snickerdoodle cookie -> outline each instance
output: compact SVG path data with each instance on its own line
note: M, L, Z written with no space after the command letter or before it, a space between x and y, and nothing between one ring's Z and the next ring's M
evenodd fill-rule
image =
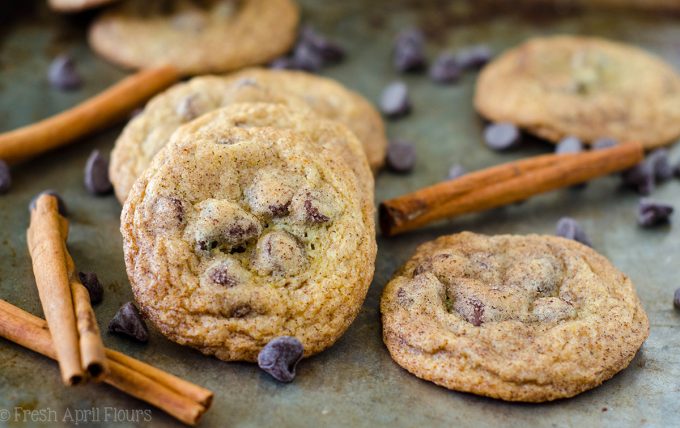
M627 366L648 335L649 323L630 280L603 257L587 246L559 237L535 235L521 236L485 236L466 232L442 237L422 245L386 286L381 301L384 340L394 360L400 365L417 376L448 388L513 401L539 402L572 396L599 385Z

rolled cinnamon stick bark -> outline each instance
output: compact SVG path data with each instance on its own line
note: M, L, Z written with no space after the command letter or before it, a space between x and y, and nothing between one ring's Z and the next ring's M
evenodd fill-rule
M127 117L134 109L159 92L177 81L181 77L177 70L170 65L141 71L124 79L97 95L68 110L46 119L0 135L0 158L11 164L28 159L52 149L62 146L113 124Z

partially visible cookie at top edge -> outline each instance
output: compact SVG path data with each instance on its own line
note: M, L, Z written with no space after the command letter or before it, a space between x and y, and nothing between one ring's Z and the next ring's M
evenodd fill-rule
M292 0L209 0L201 2L194 2L187 0L172 0L160 2L147 2L127 1L105 12L93 21L87 37L92 48L103 57L126 68L139 69L169 64L188 75L224 72L266 63L288 51L296 39L299 14L298 5Z
M680 75L661 59L637 47L599 38L575 36L551 36L531 39L509 50L485 67L480 74L475 91L474 104L479 113L487 119L498 122L512 122L530 132L555 143L566 136L576 136L587 144L592 144L597 138L608 137L623 141L638 141L648 148L670 144L680 136Z
M141 309L167 338L222 359L254 361L262 347L276 336L296 336L303 344L306 357L331 346L343 333L358 313L372 278L376 251L375 237L357 191L357 176L330 152L322 150L303 133L292 130L267 127L236 127L217 109L178 129L171 142L136 182L123 208L121 222L127 270L135 297Z
M393 359L414 375L450 389L512 401L540 402L569 397L597 386L627 366L649 334L649 322L629 278L614 267L608 260L585 245L559 237L539 235L508 235L488 236L464 232L439 238L419 246L413 255L395 274L383 291L381 302L384 340Z
M143 111L129 122L118 139L111 156L110 177L119 200L123 203L135 180L150 163L154 155L165 145L176 128L209 111L238 102L269 102L290 105L300 110L310 108L322 117L336 120L346 125L359 139L368 158L369 163L374 173L383 165L387 143L384 126L380 116L370 103L358 94L329 79L300 72L279 70L250 69L224 76L202 76L180 83L157 95L147 104Z
M49 0L48 3L49 7L54 10L60 12L69 13L78 12L98 7L119 1L117 0Z

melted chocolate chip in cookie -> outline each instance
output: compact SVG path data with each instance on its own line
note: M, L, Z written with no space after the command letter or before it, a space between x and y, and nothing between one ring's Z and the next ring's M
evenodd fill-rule
M191 229L198 248L203 251L209 251L219 246L223 246L230 250L236 248L260 235L262 227L257 218L244 210L237 204L226 200L210 199L202 202L198 205L199 212L197 218L192 222Z
M291 201L295 193L294 180L275 170L263 170L257 176L251 185L246 189L245 193L247 202L253 214L275 217L283 217L289 214L290 210Z
M254 265L260 274L265 275L271 274L289 276L298 274L307 264L307 257L305 249L296 237L284 231L276 231L267 234L261 237L257 244L253 261Z

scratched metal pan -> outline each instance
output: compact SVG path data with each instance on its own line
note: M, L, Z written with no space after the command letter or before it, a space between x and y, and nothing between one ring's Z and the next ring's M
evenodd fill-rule
M355 426L468 426L472 427L525 426L680 426L680 314L672 308L672 293L678 286L678 260L680 256L680 228L675 225L652 230L636 228L637 196L620 188L617 176L593 181L586 189L556 191L521 204L455 220L392 239L380 238L375 278L359 316L341 340L330 349L301 363L294 383L278 384L252 364L225 363L172 343L154 331L146 346L105 334L104 343L216 391L215 401L202 426L274 426L278 427ZM559 216L569 215L582 222L597 249L632 278L651 322L651 335L629 367L602 386L571 399L544 404L514 404L446 390L408 374L391 360L381 340L379 301L381 290L397 267L407 259L417 245L440 235L466 230L484 233L552 233ZM466 75L458 85L436 86L423 75L399 76L390 67L389 54L393 33L407 25L418 25L428 32L430 56L446 48L454 49L473 43L488 43L498 52L531 36L558 33L598 35L632 43L659 54L680 68L680 19L676 16L643 12L519 8L513 5L487 6L479 2L352 1L332 2L303 0L303 19L339 41L348 49L348 60L323 72L375 100L385 84L395 79L405 79L412 91L414 110L410 117L387 124L390 137L414 141L419 155L414 173L403 177L383 172L377 180L377 200L395 196L443 179L451 163L460 163L470 170L549 151L551 146L535 141L507 154L491 153L480 142L481 122L471 106L475 74ZM97 271L105 286L105 300L95 310L103 331L119 306L132 298L124 268L119 222L120 205L113 197L95 198L85 193L81 175L87 157L94 148L110 152L121 125L12 169L15 184L10 194L0 197L0 297L33 313L42 315L26 246L27 204L34 194L51 187L63 195L72 214L71 249L79 269ZM85 28L93 14L62 18L47 11L42 2L4 2L0 2L0 132L13 129L63 110L117 81L125 74L92 53L85 43ZM106 386L62 387L56 365L45 358L0 339L0 408L11 411L9 426L41 426L31 415L57 416L61 425L69 425L79 409L98 409L98 423L90 414L87 426L109 423L118 426L177 426L177 421L153 408L150 421L112 410L150 409L147 405ZM86 81L83 89L65 94L50 88L44 76L51 58L62 52L72 53ZM653 196L680 206L680 182L662 185Z

